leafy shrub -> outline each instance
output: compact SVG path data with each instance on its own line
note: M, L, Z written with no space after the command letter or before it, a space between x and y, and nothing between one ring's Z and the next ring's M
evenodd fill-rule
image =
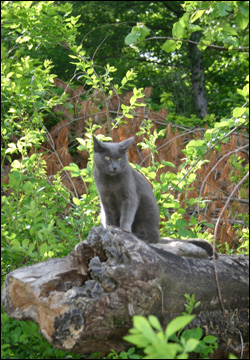
M150 315L147 320L144 316L133 316L133 328L129 330L130 334L124 337L125 340L143 349L146 355L143 359L188 359L188 354L194 352L200 354L200 358L207 358L208 355L214 353L218 346L216 337L210 335L203 337L203 332L201 328L197 327L193 329L184 329L195 317L194 315L190 315L194 307L199 306L199 302L196 302L193 294L192 296L185 294L187 301L186 307L187 313L183 313L183 315L175 318L167 325L165 331L163 329L157 317Z
M64 358L73 359L80 359L82 355L70 353L65 353L64 351L54 348L42 335L39 331L38 325L33 322L29 321L17 321L13 319L9 318L8 314L3 313L1 317L1 324L2 322L1 331L1 338L2 342L1 351L1 358L4 359L66 359Z

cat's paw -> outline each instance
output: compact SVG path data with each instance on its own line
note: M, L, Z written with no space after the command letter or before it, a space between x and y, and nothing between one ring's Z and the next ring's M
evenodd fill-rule
M131 231L124 229L120 229L123 231L127 233L131 233Z

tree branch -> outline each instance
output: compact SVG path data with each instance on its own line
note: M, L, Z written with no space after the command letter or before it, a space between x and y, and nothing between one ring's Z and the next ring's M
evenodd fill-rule
M133 44L133 45L137 45L145 41L152 40L169 40L180 41L192 44L199 45L203 45L199 43L188 39L175 39L172 37L161 37L155 36L153 37L147 38L143 40ZM222 51L234 51L243 52L247 52L249 51L249 47L242 47L229 49L224 47L211 44L212 45L206 45L206 47L217 50ZM129 48L130 47L126 47L125 50Z

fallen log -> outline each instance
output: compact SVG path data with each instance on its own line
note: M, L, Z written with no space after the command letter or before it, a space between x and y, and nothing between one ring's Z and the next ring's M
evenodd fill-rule
M131 346L121 339L132 326L132 318L134 314L148 315L152 314L157 316L163 325L184 311L185 293L194 294L196 299L201 301L201 305L195 310L196 316L190 327L201 326L205 333L219 337L219 348L238 354L248 339L248 256L219 256L216 263L222 297L226 311L226 319L223 313L218 297L213 262L206 250L188 241L169 241L165 239L161 243L149 245L132 235L110 226L106 230L102 226L92 228L86 241L79 243L67 257L59 259L53 259L31 266L19 268L7 275L2 292L2 300L5 310L11 317L21 320L29 319L38 323L42 334L55 347L76 353L107 352L114 348L118 352Z

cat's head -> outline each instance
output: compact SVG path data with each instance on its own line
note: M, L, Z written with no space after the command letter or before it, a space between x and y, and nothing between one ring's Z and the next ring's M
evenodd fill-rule
M104 174L114 176L120 174L125 170L128 165L127 153L127 149L134 139L133 137L125 140L119 143L105 142L99 141L93 134L94 148L94 159L95 165L99 171Z

